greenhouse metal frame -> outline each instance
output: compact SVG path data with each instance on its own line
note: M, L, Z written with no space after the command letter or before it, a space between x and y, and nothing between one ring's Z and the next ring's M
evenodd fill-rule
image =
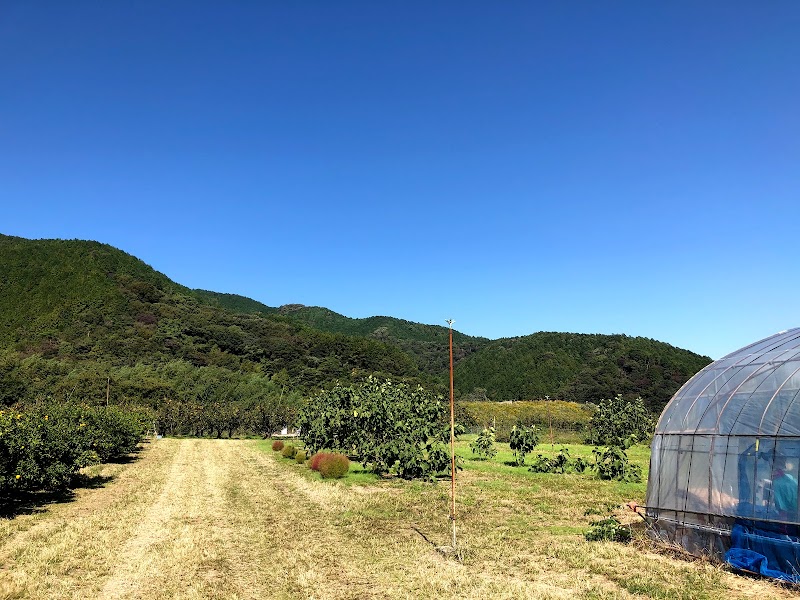
M736 567L795 582L800 582L800 522L797 503L800 460L800 327L782 332L748 346L710 364L694 376L673 396L660 417L653 437L646 505L646 514L654 536L681 546L690 552L723 558Z

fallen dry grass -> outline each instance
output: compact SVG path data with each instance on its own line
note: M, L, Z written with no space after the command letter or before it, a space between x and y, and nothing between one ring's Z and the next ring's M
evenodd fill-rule
M790 591L770 583L736 576L708 563L688 561L653 551L645 544L586 543L580 535L588 520L582 514L587 505L618 502L619 490L581 476L535 476L519 469L468 468L459 477L459 541L466 554L463 564L440 555L433 545L449 543L448 485L385 480L353 485L320 481L305 468L278 457L260 443L251 441L163 439L148 445L139 460L126 465L104 465L100 473L113 479L102 488L80 490L74 502L52 505L45 510L0 521L0 598L73 598L276 598L280 599L409 598L711 598L794 597Z

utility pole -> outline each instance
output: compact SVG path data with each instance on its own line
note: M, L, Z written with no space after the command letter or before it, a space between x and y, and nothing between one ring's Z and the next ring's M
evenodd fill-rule
M106 402L106 406L109 406L110 390L110 375L107 379L107 389Z
M450 385L450 436L451 458L451 498L450 517L452 528L452 550L456 551L456 533L455 492L456 464L454 446L455 437L454 432L454 388L453 365L453 334L452 327L454 320L450 319L446 321L449 326L449 363Z

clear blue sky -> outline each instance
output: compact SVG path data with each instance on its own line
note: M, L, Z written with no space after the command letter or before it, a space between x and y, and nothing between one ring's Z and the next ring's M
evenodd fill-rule
M183 285L246 295L273 306L290 303L324 306L351 317L386 315L439 325L452 316L460 332L494 338L555 331L644 335L717 358L752 341L800 324L800 2L742 2L297 2L34 2L7 0L0 5L0 232L31 238L95 239L125 249Z

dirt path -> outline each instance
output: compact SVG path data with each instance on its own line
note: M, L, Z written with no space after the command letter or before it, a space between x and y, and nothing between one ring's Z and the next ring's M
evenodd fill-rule
M365 544L338 518L364 501L358 494L352 495L335 486L314 484L289 471L250 442L219 440L163 440L153 443L134 464L108 466L112 481L100 489L79 490L76 501L50 506L47 511L3 522L0 531L0 598L141 598L356 598L385 597L386 589L377 588L374 576L368 577L356 558Z
M249 441L163 439L146 446L139 459L129 464L104 465L102 473L111 480L101 488L79 490L75 500L0 522L0 598L71 599L236 599L503 598L687 598L698 584L707 598L792 597L791 593L772 585L739 578L713 568L644 554L618 544L588 545L577 536L555 537L529 524L537 515L530 501L504 509L512 493L485 495L474 475L463 476L462 540L473 552L464 565L441 557L413 527L444 544L449 538L447 521L441 516L447 505L447 486L401 482L349 487L308 479L306 472ZM534 498L549 498L544 488Z

